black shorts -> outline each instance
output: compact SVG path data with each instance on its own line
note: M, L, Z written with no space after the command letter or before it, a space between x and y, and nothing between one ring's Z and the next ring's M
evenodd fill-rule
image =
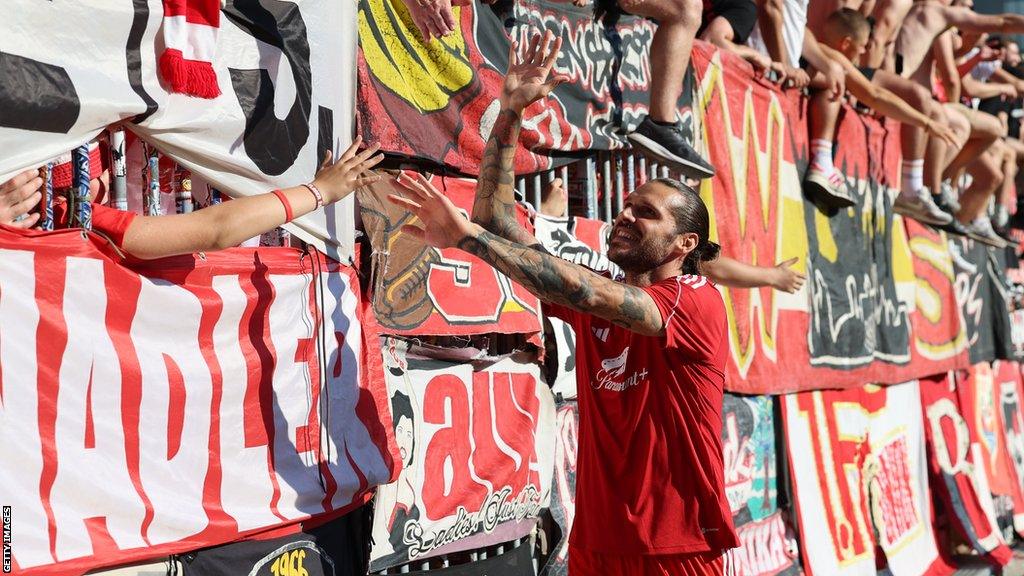
M730 25L733 31L733 43L742 45L746 43L757 22L757 9L755 3L751 0L712 0L709 9L704 12L701 27L698 36L702 34L705 28L717 17L724 18Z

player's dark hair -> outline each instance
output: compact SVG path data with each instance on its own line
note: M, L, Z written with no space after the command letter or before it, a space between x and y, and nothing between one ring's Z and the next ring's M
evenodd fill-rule
M698 236L698 246L683 260L682 269L683 274L700 274L700 263L714 260L718 257L720 250L720 245L709 240L710 218L707 208L697 192L691 187L677 180L670 178L659 178L651 181L669 187L680 193L684 201L668 207L676 223L677 234L694 233Z

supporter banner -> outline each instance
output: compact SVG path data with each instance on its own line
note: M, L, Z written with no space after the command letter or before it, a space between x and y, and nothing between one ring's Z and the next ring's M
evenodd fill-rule
M924 414L929 469L933 480L932 489L938 492L947 516L951 517L953 526L974 549L996 563L1006 565L1013 555L999 534L993 514L981 450L972 436L967 422L961 413L956 388L951 376L939 376L920 380L921 403Z
M988 362L973 365L969 370L957 372L957 393L961 411L972 437L980 449L981 461L989 488L993 494L1010 496L1015 490L1012 466L1005 445L1006 437L1002 426L1000 393L993 369Z
M326 149L338 151L350 143L355 94L356 8L352 3L323 0L224 0L212 60L222 95L209 101L169 92L157 72L157 55L162 52L164 3L160 0L106 3L31 2L20 0L0 4L0 19L9 24L0 60L0 147L6 151L0 161L0 182L21 169L35 167L89 140L110 125L126 120L130 129L229 195L249 195L310 181ZM353 206L350 200L297 219L288 229L344 260L351 257L354 225Z
M853 188L858 205L838 214L825 214L801 196L801 178L807 162L806 124L802 102L794 91L783 92L750 77L749 69L732 55L710 50L701 44L692 52L698 85L693 111L712 162L720 168L715 178L701 182L701 193L712 215L712 238L723 246L723 254L746 263L770 267L795 256L800 260L795 269L808 272L808 283L793 296L765 287L753 290L720 287L729 312L731 359L726 386L732 391L746 393L778 393L820 387L824 381L835 387L861 386L864 382L896 383L966 364L963 354L966 345L955 306L945 296L952 293L952 270L942 237L922 229L908 228L911 244L904 242L903 220L891 213L891 197L899 156L898 138L879 124L846 108L838 129L837 165Z
M527 541L509 551L477 561L453 567L420 571L413 571L406 573L412 576L518 576L534 573L532 546Z
M561 534L561 539L552 544L549 559L540 573L545 576L566 576L568 572L568 544L575 513L576 465L577 460L579 408L576 400L561 402L556 406L554 476L552 484L552 496L549 510Z
M914 382L882 388L873 386L857 389L798 393L784 397L783 414L806 574L876 574L875 545L884 551L892 574L951 574L939 556L931 524L930 498L923 456L922 420L914 415L918 405L918 383Z
M393 440L373 318L362 309L355 271L332 263L321 264L292 249L234 249L197 257L179 257L126 266L120 263L100 237L72 230L49 233L0 230L0 486L0 502L10 505L14 571L29 574L64 574L207 547L364 503L373 487L393 479L399 456Z
M996 356L996 345L993 324L993 311L991 277L987 272L988 255L989 249L983 244L964 238L951 239L949 245L955 267L956 300L961 310L970 349L970 360L972 364L994 360Z
M740 543L739 547L728 551L726 560L731 572L739 576L800 574L796 541L788 529L777 505L777 470L773 399L768 396L743 397L725 394L723 404L723 429L722 434L726 491Z
M1000 431L1004 436L1003 444L1006 449L1006 456L1012 469L1007 472L1012 484L1011 495L1014 503L1013 520L1013 527L1017 534L1024 535L1024 411L1021 404L1021 368L1017 362L997 362L995 369L999 398Z
M358 524L361 520L358 513L333 520L320 527L304 530L299 533L266 540L255 540L238 542L196 551L180 556L184 576L221 576L229 574L247 574L251 576L363 576L365 572L365 552Z
M610 30L594 20L592 6L581 7L547 0L527 0L499 6L500 13L490 6L474 4L453 8L461 32L424 45L402 0L361 0L359 4L358 111L364 139L380 142L386 151L445 164L467 174L477 174L487 137L498 111L498 98L507 64L510 34L527 46L530 32L550 30L563 39L562 50L554 69L572 79L555 90L551 98L527 108L515 163L516 173L531 173L551 167L556 161L548 153L623 147L624 140L619 128L634 127L645 113L651 74L647 54L655 27L650 21L622 15Z
M402 193L403 188L390 177L357 192L363 224L373 249L374 273L373 309L384 333L407 335L459 335L493 333L536 333L540 331L538 315L539 301L523 287L513 282L489 265L464 251L453 248L437 250L402 232L402 226L418 224L418 220L409 212L387 201L387 193ZM434 184L462 209L471 211L475 193L475 180L435 177ZM520 223L530 228L523 209L519 213Z
M398 446L404 467L396 482L380 488L375 499L371 571L444 554L511 541L530 533L541 510L549 505L554 453L554 407L551 394L541 379L536 364L522 364L508 358L485 367L411 358L404 342L388 341L386 348L387 377Z

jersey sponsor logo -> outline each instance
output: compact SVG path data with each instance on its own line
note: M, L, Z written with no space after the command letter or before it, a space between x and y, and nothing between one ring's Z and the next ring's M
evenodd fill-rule
M638 385L646 380L648 373L646 368L633 372L630 376L620 379L625 374L629 351L628 345L619 356L601 360L601 366L592 385L596 390L607 390L621 392Z

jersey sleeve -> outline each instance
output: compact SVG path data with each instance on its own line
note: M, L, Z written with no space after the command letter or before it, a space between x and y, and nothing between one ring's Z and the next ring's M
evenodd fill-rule
M92 221L93 229L104 234L109 237L111 241L119 247L123 247L123 243L124 237L129 227L136 217L136 213L116 209L100 204L93 204L92 213Z
M727 322L723 302L720 294L706 278L694 276L684 276L665 281L643 288L651 297L661 312L665 330L665 337L668 347L677 349L696 360L717 358L724 343Z

